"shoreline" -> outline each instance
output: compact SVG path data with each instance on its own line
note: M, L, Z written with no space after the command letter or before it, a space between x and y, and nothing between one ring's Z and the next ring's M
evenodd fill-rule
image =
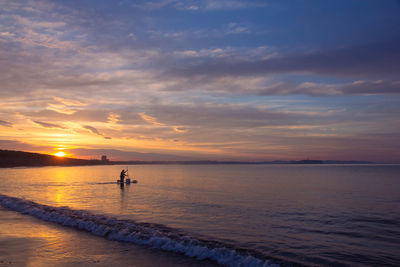
M229 165L282 165L286 164L301 165L321 165L344 164L387 164L385 163L381 163L365 161L348 161L326 160L312 160L308 159L304 160L286 160L264 161L227 161L205 160L179 161L161 161L157 160L151 161L134 160L124 161L113 161L78 159L76 158L60 157L44 154L9 150L0 150L0 168L27 167L63 166L91 166L114 165Z
M28 215L21 214L17 212L0 206L0 265L19 266L35 265L40 266L110 266L116 262L124 266L143 266L147 267L158 266L176 267L181 266L202 267L200 266L215 267L220 266L210 261L201 261L174 253L170 253L159 250L155 250L142 246L131 243L114 241L98 237L90 234L84 231L66 227L49 222L44 221Z

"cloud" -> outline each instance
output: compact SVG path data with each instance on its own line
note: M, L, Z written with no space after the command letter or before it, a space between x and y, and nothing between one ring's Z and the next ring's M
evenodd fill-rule
M77 107L83 106L87 106L88 104L78 100L73 99L69 99L55 96L52 98L57 101L66 106L79 106Z
M364 94L362 95L375 94L400 94L400 81L393 81L381 80L369 81L361 80L359 81L355 81L345 85L339 87L339 92L340 90L343 94L352 95L357 95Z
M64 50L77 50L77 43L72 40L62 40L63 30L66 30L66 23L62 21L46 21L34 16L22 16L18 14L13 15L5 15L0 19L7 21L7 25L14 25L11 27L9 26L10 31L6 31L2 36L8 37L9 41L27 46L37 47L41 47ZM47 14L43 14L44 17L48 17Z
M107 122L109 119L109 114L110 110L102 109L93 109L89 108L87 109L79 110L73 113L63 113L48 109L35 111L27 111L21 112L24 116L42 119L45 119L59 121L87 122Z
M196 64L190 63L178 66L173 68L166 73L169 75L175 75L187 77L200 76L214 77L223 76L247 76L264 75L280 73L294 73L303 74L326 75L336 77L362 77L369 78L373 77L382 78L397 78L400 72L400 39L394 39L394 40L378 42L371 44L362 46L343 48L327 51L307 53L307 54L282 55L264 59L252 60L233 58L217 58L209 59Z
M33 122L45 128L55 128L64 129L66 128L60 125L51 123L50 123L38 121L34 120Z
M0 32L0 38L10 38L15 36L15 35L14 33L6 32Z
M228 9L239 9L243 8L260 7L264 6L264 4L258 3L256 1L252 2L247 1L229 0L208 0L204 1L204 8L207 9L211 10Z
M253 8L257 8L266 6L266 4L262 2L254 1L248 2L250 1L228 0L188 0L184 1L174 0L160 0L158 1L146 1L145 3L135 4L134 6L138 8L146 9L150 10L166 8L174 8L180 10L196 11L203 10L209 11L218 10L229 10L236 9Z
M319 116L324 116L323 112L317 113L310 115L306 113L296 112L281 111L258 107L252 107L245 105L221 104L200 104L196 105L160 105L152 107L152 114L167 126L176 125L180 125L179 129L197 128L214 129L235 129L259 127L269 125L277 125L298 124L300 119L304 119L308 117L313 117L314 119Z
M1 149L11 150L28 151L32 152L45 151L52 151L54 147L48 146L36 145L23 142L15 140L5 139L0 139L0 145Z
M284 96L289 95L299 95L320 96L343 95L377 95L400 94L400 81L378 80L358 80L353 82L347 83L332 84L309 82L305 82L298 84L288 83L282 82L274 83L270 85L265 85L263 89L258 85L258 94L263 96L276 95Z
M32 20L27 17L25 17L18 15L14 15L13 17L15 21L22 25L31 28L29 27L43 29L49 29L58 28L66 26L66 23L62 21L52 21L36 20Z
M108 123L114 124L118 124L116 123L120 122L121 115L117 114L113 112L110 112L107 119L108 119Z
M83 125L85 126L81 126L85 129L88 130L92 133L100 136L103 136L104 139L109 140L110 140L113 138L109 136L104 136L105 135L103 133L99 132L100 131L96 128L88 125Z
M150 123L151 124L155 125L162 126L163 124L159 122L158 121L156 118L146 114L142 112L139 113L139 114L141 118L145 121Z
M295 95L299 94L324 96L342 94L393 94L398 92L396 81L400 68L400 39L355 47L342 48L333 50L289 55L275 52L269 49L261 50L254 54L258 48L241 50L233 47L218 47L182 50L175 50L167 45L163 49L139 48L134 45L128 49L117 49L105 48L110 45L105 41L105 46L94 45L88 46L78 35L89 37L89 29L83 27L71 28L71 18L65 22L49 17L24 17L18 15L13 17L17 27L31 27L30 32L24 28L23 33L37 35L26 38L33 42L37 39L44 44L53 42L51 37L63 42L68 38L56 31L65 29L68 36L73 35L67 40L73 40L75 46L74 51L52 51L51 45L44 45L45 49L37 51L36 44L22 49L11 42L0 43L0 56L4 56L6 63L0 69L0 78L3 82L1 94L7 97L16 93L33 94L51 94L62 99L62 93L68 98L67 89L88 98L93 93L118 101L124 98L134 99L138 96L143 97L148 96L154 98L161 91L179 91L200 90L206 92L218 92L259 95ZM325 84L312 81L306 83L294 84L280 80L271 81L271 77L281 74L293 74L304 75L343 77L354 79L353 81L366 80L364 87L348 84ZM230 5L237 8L252 6L249 2L235 1L199 1L204 8L216 8ZM227 34L247 33L249 28L238 22L231 22L222 27ZM68 105L60 101L63 106L51 104L47 108L63 113L74 113L76 108L83 108L77 104ZM159 6L178 5L178 1L151 1ZM121 96L109 93L112 90L119 91ZM40 33L40 28L46 28L50 32ZM373 84L377 80L382 80L384 85ZM51 38L40 35L48 34ZM197 0L189 3L193 5ZM72 30L77 29L78 33Z
M179 133L185 133L189 130L187 128L181 127L174 127L174 131L178 132Z
M2 120L0 120L0 126L11 127L12 127L13 124L10 122Z
M85 126L81 126L85 129L86 129L95 134L98 135L102 136L102 135L97 129L93 127L88 125L83 125Z
M126 151L115 149L92 149L78 148L76 149L70 149L69 152L80 155L87 158L100 158L101 155L106 155L111 160L136 160L143 161L141 160L150 161L154 161L161 160L165 161L184 160L193 160L193 157L188 157L170 154L168 153L146 153L130 151Z
M249 29L246 27L239 25L236 23L229 23L227 27L227 34L237 34L250 33Z
M194 50L174 51L173 54L179 58L197 58L201 57L204 58L208 58L225 57L234 52L233 49L227 48L214 48L212 49L202 49L198 51Z

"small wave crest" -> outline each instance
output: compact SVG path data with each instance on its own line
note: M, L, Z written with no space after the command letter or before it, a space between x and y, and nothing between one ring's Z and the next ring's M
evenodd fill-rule
M67 207L56 207L40 204L27 200L8 196L0 194L0 205L6 208L44 220L86 231L98 236L104 237L113 240L129 242L141 245L145 245L162 250L174 252L182 254L202 260L208 259L226 266L280 266L266 259L259 258L247 251L233 248L231 246L215 241L201 240L167 227L161 225L145 223L140 223L129 220L120 220L109 216L93 214L87 211L71 209Z

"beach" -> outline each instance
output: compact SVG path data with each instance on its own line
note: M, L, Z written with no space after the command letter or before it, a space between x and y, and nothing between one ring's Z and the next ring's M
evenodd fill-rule
M112 241L94 236L84 231L80 231L40 220L28 215L23 215L0 207L0 266L111 266L117 263L120 266L152 266L218 266L210 261L200 261L177 254L166 253L161 250L155 250L129 243Z

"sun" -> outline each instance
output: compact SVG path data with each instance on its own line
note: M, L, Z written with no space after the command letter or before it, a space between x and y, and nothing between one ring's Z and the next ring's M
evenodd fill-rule
M62 151L59 152L53 154L56 156L59 157L65 157L66 153Z

